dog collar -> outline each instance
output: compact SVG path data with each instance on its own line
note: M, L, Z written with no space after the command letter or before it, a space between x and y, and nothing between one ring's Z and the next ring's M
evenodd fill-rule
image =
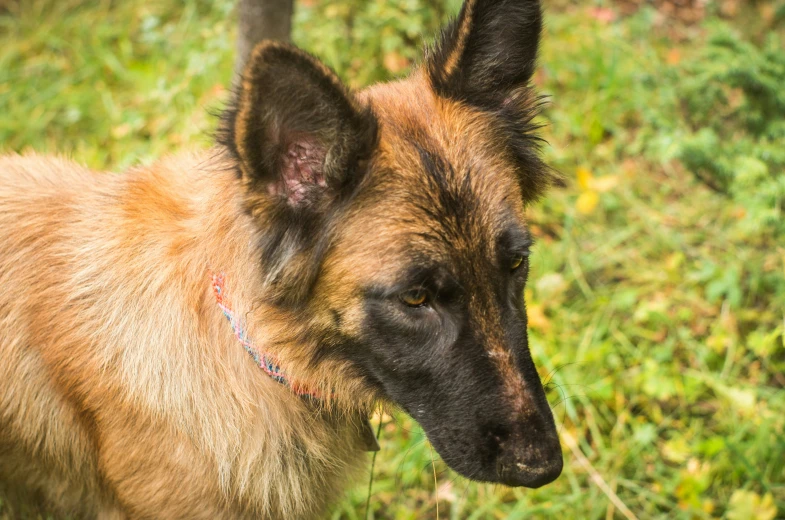
M260 368L275 381L289 388L297 395L308 398L321 399L319 392L314 391L292 380L281 368L279 363L274 357L259 350L248 337L244 325L232 310L227 297L225 287L225 273L212 273L211 278L211 283L217 304L229 322L235 337Z
M231 309L225 290L225 273L211 273L211 283L217 304L229 322L235 337L260 368L275 381L287 387L298 396L311 399L321 399L320 393L295 382L288 376L284 372L273 356L264 353L257 349L249 339L243 324ZM360 417L360 436L359 440L360 448L364 451L376 451L380 449L377 439L371 427L368 417Z

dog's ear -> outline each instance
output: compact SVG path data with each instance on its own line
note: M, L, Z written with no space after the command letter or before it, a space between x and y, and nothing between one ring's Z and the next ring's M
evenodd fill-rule
M312 56L290 45L269 41L256 47L243 74L235 105L224 116L221 140L236 157L243 177L252 190L284 200L294 207L307 205L327 193L337 194L358 180L364 162L371 154L376 143L377 123L370 107L361 105L329 68Z
M539 0L465 0L458 18L444 29L440 39L428 54L425 64L432 87L439 96L461 102L492 113L499 139L518 168L520 185L524 202L531 202L541 197L550 186L563 186L562 178L542 162L539 155L540 141L536 134L539 125L534 121L541 103L528 84L535 70L542 24L542 14Z
M540 0L465 0L458 18L444 29L440 40L431 51L427 60L427 67L434 90L441 96L459 100L487 109L498 109L513 91L526 86L534 73L542 24Z

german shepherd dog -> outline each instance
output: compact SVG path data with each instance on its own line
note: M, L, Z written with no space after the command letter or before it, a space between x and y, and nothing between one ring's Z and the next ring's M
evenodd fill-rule
M417 420L446 464L469 479L535 488L556 479L562 468L561 450L552 415L528 348L523 291L531 242L523 209L559 179L540 161L533 119L540 102L530 86L542 25L538 0L469 0L408 78L351 93L328 67L294 46L266 41L255 48L211 151L173 157L120 175L93 172L64 159L8 155L0 164L0 492L83 518L322 518L367 461L369 413L382 402L397 405Z

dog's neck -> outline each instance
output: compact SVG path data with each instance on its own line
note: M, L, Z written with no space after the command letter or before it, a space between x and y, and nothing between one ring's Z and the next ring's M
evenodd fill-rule
M254 361L270 378L286 387L299 397L307 400L313 404L318 404L323 397L319 390L311 388L288 375L275 358L255 345L252 339L248 337L241 319L232 310L226 284L225 273L211 273L211 286L219 308L228 320L234 335L242 346ZM364 451L377 451L381 448L366 416L360 414L358 421L360 428L360 437L358 447Z
M226 275L221 271L220 273L210 273L211 286L216 300L217 305L227 319L234 335L238 342L245 350L259 367L272 379L290 389L294 394L307 399L322 400L322 393L317 389L310 388L291 376L281 367L281 363L272 355L266 352L254 343L253 339L249 337L242 319L233 311L226 283Z
M277 376L252 365L253 361L236 336L242 326L241 337L251 343L254 350L279 366L287 381L300 387L300 392L284 391L283 384L269 385L258 382L288 402L288 406L327 409L343 415L366 415L376 406L378 396L359 379L348 362L330 354L331 346L320 343L314 328L330 328L329 320L304 310L293 310L273 303L265 283L268 274L258 248L260 227L265 225L264 217L247 210L244 183L236 177L230 164L217 162L199 170L207 175L196 175L190 179L190 183L179 188L179 193L195 192L189 200L198 201L198 220L187 231L197 236L204 246L194 242L195 249L212 252L209 256L198 255L183 263L204 266L198 280L201 285L203 317L216 341L235 367L250 366L256 374L248 373L244 377L272 380ZM228 319L217 303L211 274L224 274L223 287L233 319ZM306 393L319 399L304 399L297 393ZM326 320L322 327L319 320Z

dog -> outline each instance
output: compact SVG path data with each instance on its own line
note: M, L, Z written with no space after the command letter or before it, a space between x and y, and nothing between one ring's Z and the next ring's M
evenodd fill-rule
M285 43L263 42L253 52L211 150L170 157L119 175L92 172L67 160L30 155L0 158L0 489L6 497L22 497L83 518L323 518L366 463L375 442L367 418L378 403L396 405L414 417L446 464L469 479L535 488L554 480L562 470L562 454L554 421L528 348L524 294L531 240L524 209L559 180L540 158L534 118L541 102L531 86L543 20L538 0L469 0L408 78L352 92L317 58Z

